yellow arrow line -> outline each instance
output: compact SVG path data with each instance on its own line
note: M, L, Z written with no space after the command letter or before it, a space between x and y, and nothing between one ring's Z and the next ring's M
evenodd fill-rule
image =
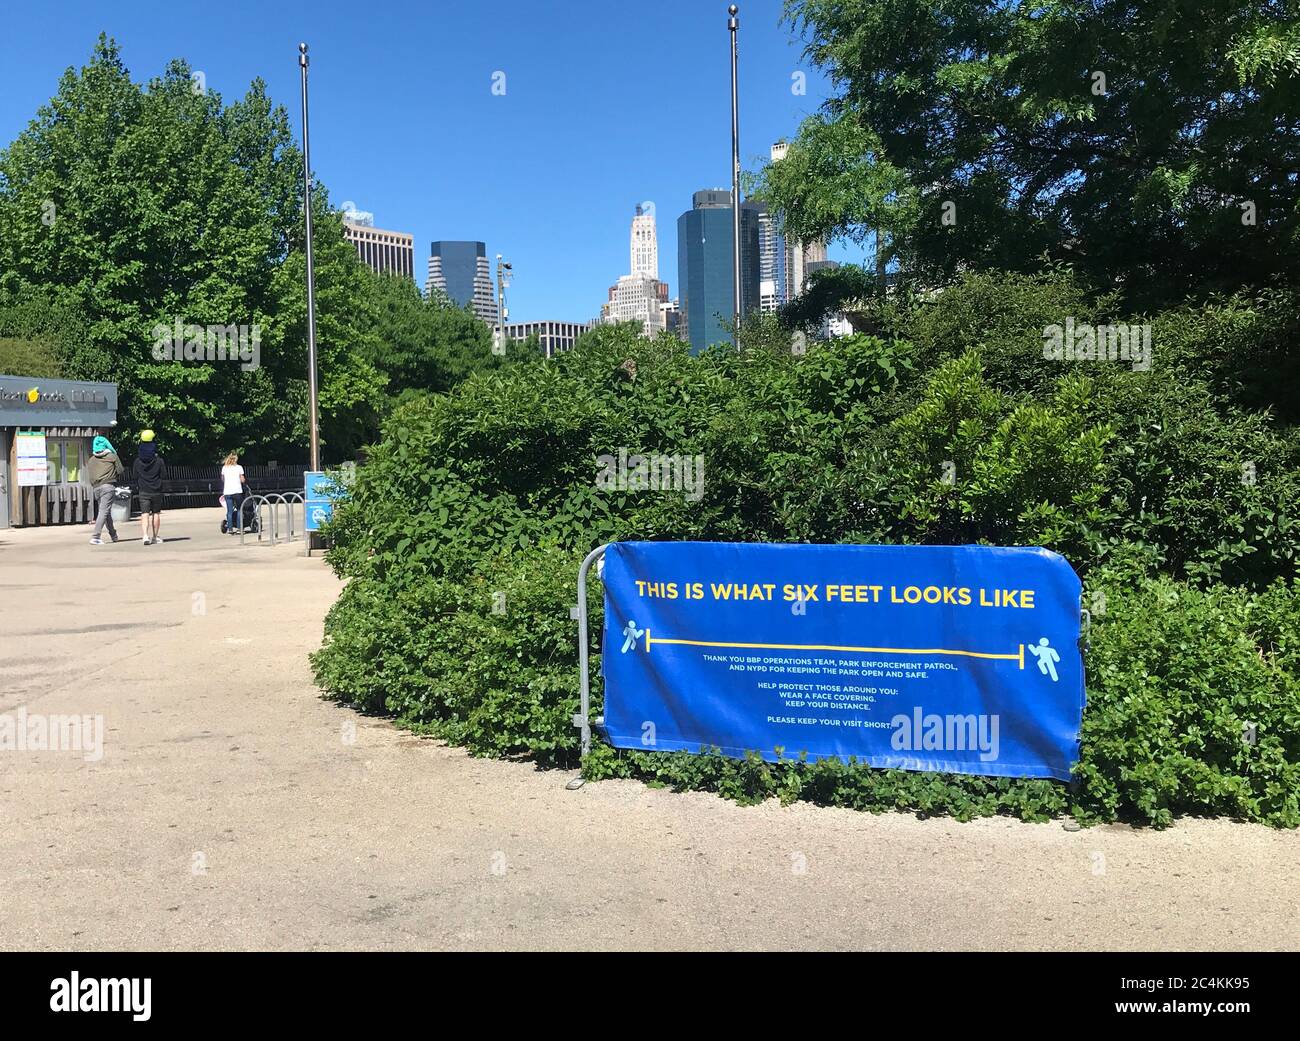
M809 645L793 644L703 641L669 638L651 638L648 628L645 633L646 639L646 650L649 651L652 644L667 644L748 649L775 649L902 654L933 654L971 657L975 658L1017 661L1020 669L1024 669L1024 645L1020 644L1016 653L1002 654L935 648L897 648L825 645Z

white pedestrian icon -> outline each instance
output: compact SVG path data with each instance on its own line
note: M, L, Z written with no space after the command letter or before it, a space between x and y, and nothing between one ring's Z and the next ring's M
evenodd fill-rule
M1048 638L1044 636L1040 638L1039 643L1027 645L1029 652L1037 658L1040 673L1050 676L1053 682L1058 682L1058 675L1056 669L1056 663L1060 661L1060 654L1049 645Z
M621 649L621 653L625 653L634 647L638 639L644 634L644 630L639 630L634 620L630 620L622 631L626 639Z

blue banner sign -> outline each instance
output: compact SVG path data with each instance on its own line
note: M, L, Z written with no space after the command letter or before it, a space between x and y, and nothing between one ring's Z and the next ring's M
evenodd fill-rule
M613 746L646 750L701 752L712 747L733 758L755 750L768 759L852 757L873 767L1068 780L1077 758L1085 688L1080 639L1080 581L1064 558L1043 548L947 547L640 542L612 544L605 555L604 728Z

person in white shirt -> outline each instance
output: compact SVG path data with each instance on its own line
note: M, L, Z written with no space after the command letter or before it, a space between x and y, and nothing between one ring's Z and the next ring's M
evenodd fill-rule
M238 462L238 455L232 452L225 458L221 473L223 481L223 492L227 514L227 533L233 535L238 533L239 521L239 506L242 502L244 489L247 482L243 468Z

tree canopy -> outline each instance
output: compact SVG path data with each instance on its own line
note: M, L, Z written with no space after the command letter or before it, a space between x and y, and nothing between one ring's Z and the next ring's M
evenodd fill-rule
M64 73L55 95L0 157L0 337L39 343L66 376L118 383L124 441L145 426L156 430L163 449L176 461L210 461L231 448L266 458L302 458L307 440L307 333L300 159L283 106L274 105L258 79L241 99L226 104L178 59L145 86L133 82L115 42L101 35L87 66ZM312 189L322 439L328 460L344 458L375 435L395 392L408 388L445 389L477 366L493 364L488 326L441 300L426 305L411 280L374 277L359 260L321 183ZM188 326L256 327L260 335L258 364L158 360L154 327Z
M373 359L375 366L387 375L391 391L399 393L410 390L437 392L448 390L477 370L496 368L508 361L528 356L522 345L509 343L505 355L492 353L492 329L467 307L459 307L436 288L428 298L423 298L410 279L392 274L368 274L371 293L375 302L378 352Z
M1135 305L1174 301L1195 294L1295 279L1300 260L1300 29L1291 4L1277 0L941 0L786 0L786 17L805 40L807 57L830 76L834 95L800 130L785 159L765 169L758 184L793 235L865 237L883 228L891 259L913 279L935 286L968 269L1039 270L1048 262L1068 262L1096 287L1116 287Z

